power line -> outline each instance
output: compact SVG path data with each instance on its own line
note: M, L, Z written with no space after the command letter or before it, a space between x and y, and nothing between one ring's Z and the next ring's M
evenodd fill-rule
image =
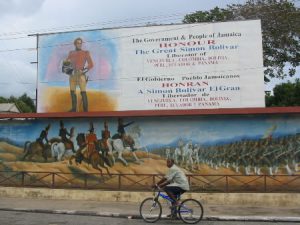
M100 42L110 40L119 39L137 36L141 36L143 35L157 33L170 31L175 30L186 29L184 28L175 28L177 29L172 29L159 31L153 32L144 33L131 35L122 36L111 38L95 40L85 41L83 41L87 43L96 42ZM26 51L24 50L30 51L37 50L37 48L16 48L14 49L6 49L0 50L0 53L6 52L19 51ZM73 43L64 43L66 44L61 44L53 45L38 47L38 49L46 48L51 47L64 46L73 45ZM197 26L200 26L205 25L213 22L207 22L203 23L198 23ZM161 25L163 26L182 25L184 24L164 24L166 25ZM233 22L231 21L217 21L220 22ZM299 14L300 12L290 12ZM87 31L83 31L81 32L86 32L90 30L85 30ZM130 27L123 27L125 29ZM190 25L194 24L192 23L188 24ZM95 29L98 30L102 30L100 29ZM76 32L78 31L74 31L72 32ZM61 32L64 33L66 32ZM131 28L133 28L132 26Z
M100 22L89 23L85 24L81 24L52 28L36 30L26 31L21 31L5 33L0 33L0 37L5 36L12 36L24 34L35 34L47 32L51 32L59 30L67 30L77 28L82 28L94 26L99 25L106 25L120 23L133 22L146 20L153 19L159 19L163 18L165 22L165 18L175 17L179 18L179 16L193 14L193 12L187 13L189 12L185 13L177 13L166 15L151 16L134 18L130 18L122 20L112 20L105 22L100 23ZM5 40L18 39L27 38L27 36L21 36L23 37L10 38L6 38L0 39L1 42L1 40ZM284 9L282 10L270 10L267 12L283 12L288 10ZM300 13L297 11L293 12L286 12L289 13ZM101 29L105 29L103 28L98 28ZM61 32L65 32L67 31L63 31ZM295 0L298 1L300 0ZM150 22L152 21L147 21ZM75 32L77 31L72 31Z
M0 37L0 41L4 41L20 39L28 39L33 37L35 35L29 35L28 37L28 33L26 36L15 37L1 38ZM146 25L150 24L160 21L160 19L155 19L157 20L152 20L147 22L147 24L141 22L139 23L134 23L130 25L134 26L139 25L143 25L148 26ZM177 18L182 18L178 16L175 17L170 18L166 17L164 20L164 22L168 21L172 21ZM69 32L79 32L77 31L62 31L62 33ZM96 30L102 30L106 28L100 28ZM89 30L82 30L81 32L87 31L91 31ZM51 31L50 29L49 31Z
M17 40L15 39L26 39L33 38L27 35L25 36L10 38L0 38L0 41Z
M84 24L80 24L67 26L59 27L44 29L34 30L28 31L20 31L5 33L0 33L0 37L3 36L12 36L24 34L33 34L51 31L59 30L72 29L81 27L81 28L99 25L106 25L120 23L133 22L147 20L151 19L155 19L175 17L179 17L179 16L187 14L188 13L175 13L173 14L165 15L151 16L135 18L131 18L120 20L118 21L117 19L116 21L112 20L105 22L101 22L103 23L97 22Z

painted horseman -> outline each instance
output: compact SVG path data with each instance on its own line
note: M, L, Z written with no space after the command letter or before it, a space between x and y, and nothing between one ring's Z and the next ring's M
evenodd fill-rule
M171 150L169 146L167 146L166 150L165 148L165 153L166 159L170 159L171 157Z
M179 148L180 147L176 147L175 149L173 158L174 158L176 164L180 163L179 162L179 157L181 154L181 152Z
M202 146L203 147L200 147L198 152L199 156L199 164L200 162L203 163L207 164L207 158L206 160L207 150L206 152L207 149L206 148Z
M178 141L178 145L179 153L177 154L177 158L178 164L180 161L180 165L183 165L184 161L184 141L180 138Z
M75 153L74 145L72 141L68 138L67 137L68 135L71 139L72 136L64 126L64 125L63 121L60 121L60 126L59 135L61 139L61 140L64 144L66 147L66 149L68 149L67 145L69 145L73 153Z
M199 159L199 154L200 146L197 144L195 144L193 148L193 158L195 162L196 166L197 170L199 165L200 164Z
M94 132L94 127L92 122L90 123L90 127L89 131L90 133L86 135L87 150L87 154L88 160L92 154L96 151L97 137L95 133Z
M69 160L69 165L72 165L72 160L75 159L76 165L77 165L83 161L84 162L90 165L95 169L99 171L101 176L103 176L103 173L101 167L105 169L106 169L107 174L111 176L107 166L106 167L105 163L109 166L110 166L108 162L106 162L102 154L101 154L97 151L93 151L91 155L89 157L88 155L87 146L89 142L86 139L87 134L86 136L84 133L79 133L76 138L77 144L79 147L75 155L72 155ZM90 132L93 132L93 127L90 127Z
M107 156L109 149L108 142L107 144L108 140L112 137L111 136L110 132L108 128L108 124L106 120L104 123L104 130L102 130L101 135L102 139L100 141L101 146L102 144L101 148L102 154L105 154L103 155Z
M186 164L186 166L190 168L192 171L193 167L193 146L192 141L189 141L186 145L184 151L185 158Z
M133 121L126 124L123 123L123 119L121 118L119 118L118 120L118 124L117 135L116 133L113 137L113 139L118 139L119 137L122 141L124 146L124 148L128 146L133 150L135 150L134 145L135 144L133 139L128 135L126 134L125 127L129 126L135 122Z
M42 148L42 155L45 156L46 152L46 146L49 142L48 137L48 132L51 126L49 123L46 128L43 130L41 132L39 136L36 140L36 141ZM44 139L45 141L47 143L44 143Z

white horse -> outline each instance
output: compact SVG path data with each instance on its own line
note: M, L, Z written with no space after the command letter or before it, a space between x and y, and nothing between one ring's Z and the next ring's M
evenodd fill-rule
M72 149L70 145L66 145L66 144L59 140L55 140L57 141L53 141L51 145L51 151L52 157L54 157L58 161L62 161L63 157L65 156L69 156L73 155ZM74 147L75 146L74 141L75 134L74 136L75 130L73 126L70 130L70 139L73 143Z
M170 147L168 147L165 149L165 153L166 159L170 159L171 157L171 151Z
M183 157L182 161L183 159L182 163L186 163L186 165L192 169L193 169L193 146L191 141L189 141L183 148L183 156L181 157Z
M178 144L179 153L177 155L181 162L181 165L183 163L184 159L184 143L182 139L179 139Z
M115 159L113 155L114 152L117 152L118 155L117 158L118 159L123 162L125 166L128 166L128 162L123 158L123 152L127 150L127 151L131 151L132 155L133 155L136 162L140 164L142 161L136 156L135 151L136 149L140 147L139 140L137 139L141 136L140 135L141 130L138 125L134 126L130 129L128 129L127 136L131 137L133 141L133 144L129 147L124 147L123 141L120 138L116 139L109 138L107 141L108 148L109 150L109 154L112 155L113 160L115 163Z
M180 155L181 157L181 152L179 148L177 146L174 151L174 153L173 157L176 164L178 164L179 160Z
M197 144L195 144L193 150L193 157L195 161L196 166L197 164L197 169L200 163L199 160L199 154L200 146Z
M118 156L117 155L117 159L121 160L124 164L126 166L128 166L128 162L123 158L123 155L124 151L128 150L132 152L132 154L134 157L136 162L139 163L141 162L138 158L133 150L129 147L124 147L123 142L121 139L108 139L107 143L108 145L109 150L109 154L112 155L114 163L115 161L115 159L113 155L113 152L117 152Z

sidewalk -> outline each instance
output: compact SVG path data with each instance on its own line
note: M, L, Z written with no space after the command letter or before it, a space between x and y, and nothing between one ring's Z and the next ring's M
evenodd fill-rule
M97 216L131 218L140 218L139 213L139 203L123 202L107 202L93 201L71 200L59 200L37 199L14 198L0 197L0 211L20 211L25 212L48 213ZM204 220L228 220L233 221L237 220L240 221L261 221L300 222L300 212L299 208L284 207L280 208L279 207L275 208L238 206L210 205L204 204ZM163 214L169 213L167 207L163 205Z

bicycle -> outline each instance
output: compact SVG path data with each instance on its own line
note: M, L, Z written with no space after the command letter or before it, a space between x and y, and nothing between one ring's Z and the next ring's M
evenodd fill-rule
M157 221L161 218L162 214L162 207L159 201L160 197L166 200L171 205L174 201L170 197L166 195L161 193L163 191L159 188L157 186L154 190L154 197L145 198L140 205L140 214L142 218L145 222L153 223ZM194 199L185 199L177 206L171 206L172 212L172 214L178 216L184 223L191 224L195 224L201 221L203 217L203 212L204 212L202 204L198 201ZM177 196L178 201L181 196Z

